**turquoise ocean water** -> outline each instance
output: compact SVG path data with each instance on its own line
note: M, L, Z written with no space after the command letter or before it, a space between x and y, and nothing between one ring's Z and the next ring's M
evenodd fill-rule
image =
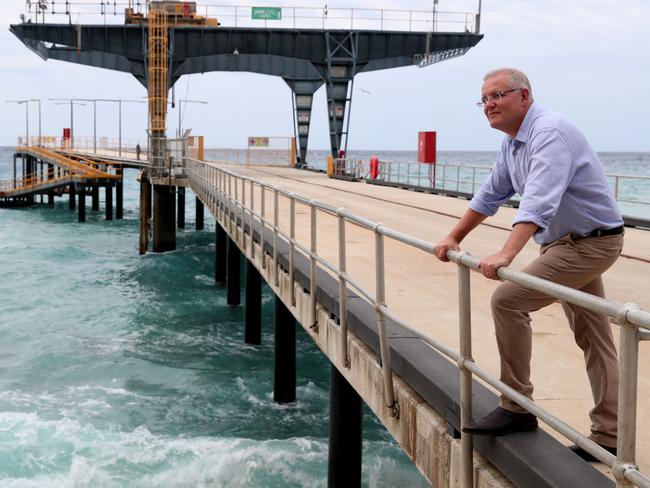
M206 231L194 232L193 195L187 194L187 230L178 232L178 251L159 255L138 256L138 194L134 171L127 171L125 182L125 219L106 223L103 210L87 213L87 222L79 225L65 198L58 199L53 209L45 206L0 211L0 487L325 487L327 472L329 368L327 359L299 327L297 342L297 403L281 406L272 401L273 366L272 291L263 289L263 345L254 347L243 344L243 307L227 307L224 287L214 285L214 224L206 212ZM367 408L364 417L364 487L427 486L423 478ZM0 149L3 178L7 176L12 149Z
M193 197L188 191L186 229L178 232L178 251L159 255L138 256L138 194L134 171L127 171L125 183L125 220L105 222L103 210L87 213L87 223L78 224L64 197L51 209L45 205L22 209L0 209L0 487L326 487L328 436L328 361L299 327L297 350L297 403L281 406L272 401L273 372L272 291L263 289L263 345L254 347L243 344L243 307L227 307L224 287L213 285L214 223L206 212L206 231L194 232ZM425 481L367 408L364 417L363 484L370 487L427 486ZM631 153L612 158L618 172L650 175L650 155ZM493 153L448 153L449 162L490 163ZM0 148L0 178L8 178L12 149ZM394 152L381 155L383 159L395 158Z

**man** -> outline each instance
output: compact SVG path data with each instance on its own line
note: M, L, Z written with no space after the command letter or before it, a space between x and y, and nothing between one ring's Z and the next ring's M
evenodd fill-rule
M479 268L486 278L497 280L497 268L509 265L531 237L541 246L540 256L522 271L602 297L604 292L601 276L617 259L623 247L623 221L597 156L582 133L558 114L544 109L534 102L530 83L525 74L515 69L505 68L490 72L485 76L480 103L491 127L506 134L490 175L469 204L469 208L455 227L436 247L436 257L445 262L447 250L458 250L460 242L488 216L494 215L501 204L518 192L522 197L513 222L512 230L502 249L480 261ZM611 453L616 453L618 372L616 351L608 318L563 301L562 305L577 343L583 351L595 405L589 414L592 422L590 438ZM533 386L530 381L532 338L530 313L554 303L554 298L510 282L504 282L493 293L491 305L501 363L501 381L532 400ZM463 431L479 435L497 435L537 429L537 418L503 395L499 407L485 417L468 423ZM586 460L596 460L588 453L575 445L570 448Z

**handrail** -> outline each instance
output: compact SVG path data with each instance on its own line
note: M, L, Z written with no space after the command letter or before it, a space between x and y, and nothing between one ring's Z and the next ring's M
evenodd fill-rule
M389 228L343 209L336 209L318 201L304 198L277 187L214 165L187 158L186 167L190 183L197 194L217 203L217 208L228 214L230 226L237 222L237 213L242 215L242 234L244 234L243 216L249 211L252 220L258 220L261 228L268 227L273 234L273 251L276 287L278 272L277 247L279 237L290 245L289 275L290 289L294 290L294 251L301 252L314 263L326 264L324 260L318 259L314 243L308 248L298 243L295 238L296 203L308 207L311 215L318 210L339 219L339 247L345 256L345 223L349 222L375 233L376 288L374 295L364 289L360 295L374 306L377 316L386 407L391 409L391 415L399 415L393 395L392 371L390 367L389 340L384 323L387 318L402 326L457 364L461 377L461 425L471 419L471 383L473 374L536 416L554 430L577 444L612 469L618 487L628 487L630 482L641 488L650 488L650 478L640 472L635 463L635 454L638 358L639 340L650 340L650 314L634 304L622 304L505 267L498 268L497 274L502 280L516 283L616 319L621 331L619 366L619 414L618 457L613 456L588 438L532 401L511 388L477 364L471 357L471 322L469 270L478 271L479 260L466 252L448 251L446 256L459 267L459 331L461 339L461 353L457 352L434 338L417 330L390 311L383 292L383 238L389 238L433 255L436 247L432 243ZM274 214L272 222L246 205L245 190L247 182L251 196L257 186L264 193L271 192L274 200ZM471 436L461 433L461 453L462 475L465 486L472 486L473 468ZM340 296L344 297L348 284L362 291L361 286L352 282L343 265L336 269L334 264L327 262L326 266L339 281ZM289 200L290 231L288 235L279 228L279 195ZM340 311L342 340L347 344L347 330L343 328L346 311L343 307ZM312 237L317 218L310 218ZM242 195L237 195L237 189L241 180ZM250 226L251 242L254 227ZM313 272L311 291L314 294Z
M470 194L474 194L480 186L491 169L491 166L442 163L432 165L409 161L380 161L377 180L389 183L409 185L420 188L452 191ZM650 193L650 176L613 173L607 173L606 176L610 182L615 199L620 203L628 203L640 205L650 205L650 200L629 197L622 189L625 182L639 182L646 185ZM346 160L345 165L347 174L353 175L358 178L368 179L367 173L357 170L358 160ZM519 200L517 194L512 200Z
M375 9L370 8L310 7L272 5L264 7L267 12L256 12L263 15L254 15L254 9L261 8L251 5L224 5L212 3L197 2L195 19L216 19L222 27L232 27L334 29L428 32L479 32L478 12L430 9L426 10ZM71 23L73 19L100 19L103 24L123 24L126 7L132 7L134 13L146 15L147 1L90 1L86 0L59 2L52 0L42 0L38 2L27 2L24 15L26 19L37 23L44 22L46 17L64 15ZM191 24L180 14L169 16L169 24L183 26ZM478 8L480 3L476 2Z

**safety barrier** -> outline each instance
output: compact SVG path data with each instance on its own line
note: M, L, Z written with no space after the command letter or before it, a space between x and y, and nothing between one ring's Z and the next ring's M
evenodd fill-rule
M477 191L490 172L491 166L440 163L435 165L425 164L415 162L381 161L379 165L379 170L376 180L397 185L401 184L424 189L448 191L472 195ZM625 203L642 206L650 206L650 200L630 194L650 195L650 177L646 176L615 174L606 174L616 200L620 203ZM356 173L365 174L364 168ZM512 200L518 200L519 196L515 196Z
M338 278L340 300L341 362L350 368L347 349L346 289L352 288L375 308L380 341L380 350L386 405L394 417L399 414L394 394L386 322L387 317L413 333L458 366L460 377L461 426L472 418L472 379L474 375L539 418L553 429L581 447L612 469L618 488L634 486L650 488L650 478L640 472L635 462L638 359L639 341L650 340L650 313L643 311L635 304L621 304L504 267L498 269L498 277L505 281L510 281L610 317L621 327L619 355L618 457L612 455L572 427L511 388L476 363L472 357L470 288L470 270L478 271L478 259L465 252L448 251L447 258L458 265L459 283L459 321L460 351L455 351L435 338L414 328L391 311L386 302L384 264L384 240L388 238L432 255L436 252L434 244L386 227L345 210L308 199L282 189L213 165L194 160L187 160L186 169L192 188L198 195L217 203L219 220L228 223L231 235L237 233L243 246L252 256L255 249L253 235L257 230L261 242L271 237L275 280L278 287L278 243L281 238L289 246L289 264L290 302L294 303L295 252L303 254L310 262L310 302L312 325L317 322L316 271L320 267ZM351 224L373 232L375 242L375 293L368 291L346 271L346 227ZM333 264L318 254L317 225L319 212L338 218L338 264ZM473 486L473 458L472 435L461 433L462 466L460 486ZM307 208L310 216L310 241L307 246L297 241L295 232L297 204ZM289 201L289 231L280 229L279 206L280 197ZM273 204L272 219L266 207L267 194L271 195ZM262 247L262 266L267 267L266 254ZM245 231L246 224L249 228L248 240Z
M223 5L197 2L196 13L206 19L217 19L221 26L242 27L255 27L323 29L378 30L430 32L479 32L480 14L475 12L439 10L435 7L430 10L415 10L351 8L275 6L259 7L247 5ZM39 0L26 3L25 18L38 22L44 22L47 17L66 15L71 23L80 18L87 22L93 19L101 19L101 23L110 24L124 23L125 9L132 8L134 13L146 15L148 2L143 0L122 1L69 1ZM169 25L187 25L188 21L182 15L169 17Z

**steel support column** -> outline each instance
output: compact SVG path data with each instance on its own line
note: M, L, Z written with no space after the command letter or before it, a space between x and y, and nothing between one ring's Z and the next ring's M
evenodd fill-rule
M142 174L140 178L140 205L139 216L140 220L139 235L139 254L144 255L147 251L149 238L148 234L149 230L149 222L151 210L151 184L146 174Z
M105 190L105 217L107 221L113 220L113 190L112 185L106 185Z
M71 183L68 188L69 202L69 209L74 210L76 206L76 187L75 183Z
M123 171L124 173L123 167L119 166L116 169L116 173L120 178L116 183L115 195L116 199L115 206L115 218L118 220L123 219Z
M86 222L86 187L82 184L79 189L78 196L78 222Z
M362 461L362 402L359 395L332 363L330 369L330 416L328 470L328 487L340 487L353 488L361 486Z
M177 224L179 229L185 229L185 187L178 187L177 194Z
M245 299L245 343L250 344L261 344L261 275L251 261L247 259L246 264Z
M220 284L226 282L227 256L227 235L225 231L218 222L216 222L215 231L215 283Z
M241 300L240 295L240 275L241 271L240 267L240 256L241 254L236 244L232 239L228 238L227 241L227 305L239 305Z
M196 230L204 230L204 205L197 196L195 200Z
M164 252L171 251L176 249L175 214L175 192L173 187L161 185L153 185L153 252Z
M99 187L94 185L91 189L92 211L99 211Z
M275 296L274 323L274 401L278 403L289 403L296 401L296 325L294 317L279 297Z

